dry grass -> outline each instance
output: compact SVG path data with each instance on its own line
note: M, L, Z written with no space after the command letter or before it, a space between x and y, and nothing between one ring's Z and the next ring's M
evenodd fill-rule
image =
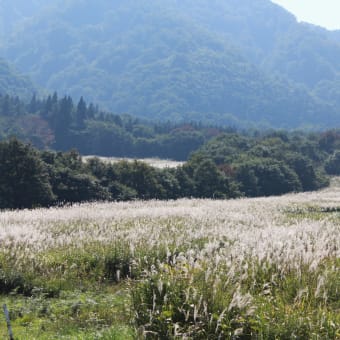
M275 197L222 201L216 200L140 201L117 203L96 203L76 205L70 207L19 211L0 212L0 266L4 276L13 274L13 270L23 279L22 287L39 287L47 292L79 289L79 285L111 284L129 277L133 279L131 290L135 324L146 337L219 338L238 337L263 338L336 339L340 337L339 303L340 235L340 179L334 178L331 187L321 191Z
M125 161L132 162L136 160L147 163L149 165L153 167L162 169L165 168L174 168L180 166L184 164L184 162L176 161L168 159L150 158L137 159L131 158L108 157L97 156L94 156L88 155L90 156L85 156L81 158L85 161L86 161L91 158L95 157L106 163L116 163L121 161Z

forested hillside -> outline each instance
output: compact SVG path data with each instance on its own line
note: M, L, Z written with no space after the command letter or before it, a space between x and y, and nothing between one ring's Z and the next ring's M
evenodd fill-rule
M43 8L9 33L0 52L6 57L14 61L19 69L29 74L40 86L76 97L82 96L116 113L126 113L154 119L184 121L194 120L217 124L244 126L296 128L330 127L339 123L340 96L338 89L340 46L337 35L310 25L298 24L293 16L268 0L217 1L197 0L132 1L86 0L63 0L56 10ZM17 2L17 8L23 7ZM56 0L49 5L57 4Z
M92 104L87 104L83 98L74 103L70 96L60 97L55 93L43 99L33 96L27 103L9 95L0 95L0 139L5 139L0 144L0 208L25 208L94 200L171 199L186 197L219 198L278 195L289 192L316 190L329 184L327 174L340 175L340 131L336 130L314 133L276 131L262 132L255 131L239 132L232 129L210 126L194 123L153 123L126 115L116 115L102 111ZM75 147L83 154L114 156L146 157L155 156L188 161L178 168L157 169L138 161L132 162L122 161L114 164L106 163L97 158L87 158L85 163L76 149L62 153ZM39 151L12 138L12 135L43 149Z
M10 34L14 32L22 25L34 17L39 13L42 13L46 10L50 8L56 7L62 0L55 0L51 1L41 0L1 0L0 5L0 46L3 40Z
M30 101L22 101L18 98L0 94L0 140L15 136L41 149L68 150L76 147L82 155L89 155L144 158L149 157L155 157L168 158L176 160L186 160L190 154L210 139L222 133L233 129L204 125L192 122L182 123L174 123L167 121L160 123L155 123L128 115L117 115L103 111L93 104L87 104L83 98L74 102L72 98L68 96L60 97L55 93L41 100L34 94Z
M19 96L27 99L31 97L34 91L34 88L30 80L26 77L20 74L4 60L0 58L0 94L9 94L13 96Z

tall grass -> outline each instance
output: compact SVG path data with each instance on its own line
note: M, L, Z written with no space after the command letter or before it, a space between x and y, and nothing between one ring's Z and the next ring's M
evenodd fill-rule
M84 204L61 208L0 212L0 298L10 306L17 303L21 306L27 301L34 301L40 308L18 308L20 312L13 311L14 331L21 332L23 327L33 327L37 338L80 335L86 338L115 338L119 332L131 337L171 339L179 338L208 339L340 339L340 193L339 180L335 179L331 188L319 192L288 195L277 197L224 201L210 200L190 200ZM86 296L95 303L86 302ZM62 302L62 308L53 307ZM134 336L132 326L137 330Z

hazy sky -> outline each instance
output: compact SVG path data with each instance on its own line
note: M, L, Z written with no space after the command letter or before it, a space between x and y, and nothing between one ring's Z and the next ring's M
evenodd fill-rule
M340 0L273 0L271 1L280 5L285 8L292 13L297 17L298 21L303 21L318 25L330 29L340 29Z

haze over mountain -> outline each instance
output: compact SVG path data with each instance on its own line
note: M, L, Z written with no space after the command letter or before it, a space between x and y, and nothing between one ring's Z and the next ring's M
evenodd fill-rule
M76 97L83 97L117 113L124 112L153 119L196 120L218 124L230 124L250 126L297 128L302 127L328 127L340 124L340 34L307 24L299 24L291 14L268 0L142 0L138 1L130 0L71 0L49 1L49 8L40 1L34 1L29 9L24 1L13 1L15 30L8 19L2 21L6 35L2 42L1 54L13 62L21 71L30 75L40 86ZM4 16L9 1L4 1L0 8L0 15ZM58 9L51 8L59 3Z
M49 8L57 6L61 0L54 0L50 1L42 0L1 0L0 7L0 40L4 39L8 34L13 33L16 29L27 21L33 18L39 13L43 12Z
M15 96L19 96L24 99L31 97L35 90L30 80L26 77L20 74L10 65L7 62L0 58L0 94L7 94Z

